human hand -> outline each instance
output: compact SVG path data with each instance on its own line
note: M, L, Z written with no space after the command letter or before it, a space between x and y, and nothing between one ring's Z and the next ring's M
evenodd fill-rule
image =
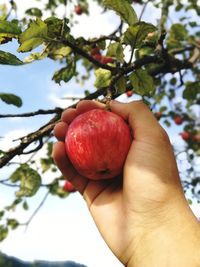
M129 124L133 133L133 141L124 166L123 177L118 177L109 180L93 181L79 175L71 164L66 154L64 141L68 125L77 116L82 113L95 108L104 108L104 105L93 101L82 101L78 104L76 109L69 109L65 111L62 116L61 122L57 124L54 130L55 135L59 141L54 145L53 156L55 162L65 177L72 182L75 187L84 197L88 205L88 207L99 230L107 244L120 261L126 266L134 267L141 266L171 266L176 267L191 266L191 260L197 261L194 255L192 260L188 251L194 250L193 246L199 244L195 237L200 235L199 225L195 217L192 213L184 196L172 148L167 134L159 124L147 106L140 101L136 101L128 104L124 104L111 101L110 105L111 111L116 113L124 118ZM174 255L170 262L164 264L168 257L172 257Z

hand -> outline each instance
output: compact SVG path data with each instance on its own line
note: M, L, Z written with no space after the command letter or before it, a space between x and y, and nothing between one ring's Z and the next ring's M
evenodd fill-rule
M62 113L61 122L56 125L54 131L55 135L59 141L54 145L53 156L55 162L65 177L72 182L78 191L82 194L88 205L88 207L99 230L107 244L116 256L124 265L130 267L163 266L172 267L196 266L200 261L196 253L200 238L200 231L199 224L197 220L190 209L184 196L173 151L167 134L159 124L147 106L140 101L137 101L127 104L111 101L110 105L111 111L116 113L125 119L131 127L133 135L133 141L124 166L123 177L117 177L111 180L97 181L92 181L79 175L71 164L66 154L64 142L65 136L68 126L75 117L82 113L95 108L103 109L105 105L92 101L82 101L78 104L76 109L68 109Z

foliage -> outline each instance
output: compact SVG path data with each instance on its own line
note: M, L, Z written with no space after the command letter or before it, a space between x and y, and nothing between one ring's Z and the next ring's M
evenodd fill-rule
M199 1L167 0L160 1L134 0L94 0L104 14L112 10L121 22L113 33L95 38L75 37L73 33L73 27L77 21L77 15L74 11L73 0L59 0L37 1L43 4L43 9L34 6L26 10L24 17L19 19L16 15L17 6L14 0L0 4L0 45L18 41L18 48L15 54L0 49L0 64L20 67L21 65L30 64L37 60L49 59L61 63L60 69L56 70L52 75L52 80L59 84L68 82L72 79L81 83L95 76L94 88L85 91L85 99L98 99L103 101L109 98L115 98L131 90L133 95L140 96L150 107L161 123L168 127L179 127L179 131L183 139L181 149L174 144L174 148L178 163L181 159L180 156L184 154L189 167L181 175L185 191L191 190L195 198L200 199L198 190L199 182L199 169L196 165L200 155L200 119L199 115L200 93L200 35L199 24L190 14L200 15L200 8ZM52 110L40 110L20 115L26 117L47 114L54 114L51 120L39 129L19 139L19 145L6 151L0 150L0 167L7 167L17 155L30 155L29 160L25 162L19 161L18 165L14 172L0 183L9 186L18 187L14 201L0 212L0 240L5 239L10 229L16 229L21 223L7 215L19 205L25 210L29 209L28 199L35 196L40 188L46 188L48 194L63 198L69 195L62 187L64 178L57 174L55 166L51 157L52 145L52 130L55 124L60 119L62 108L56 108ZM0 95L0 100L20 108L23 104L21 97L3 91ZM150 6L160 11L161 15L160 19L156 25L142 19L144 14ZM90 0L80 0L80 6L82 16L90 16ZM55 173L55 179L48 184L43 184L43 175L48 172ZM37 161L33 156L45 148L48 153ZM0 114L0 118L13 117L19 117L20 114ZM56 12L61 5L64 11L62 19ZM173 23L171 19L171 12L180 19ZM79 66L83 67L86 74L82 75ZM177 97L181 98L180 103L176 102ZM179 115L179 123L174 119ZM140 15L135 11L136 5Z

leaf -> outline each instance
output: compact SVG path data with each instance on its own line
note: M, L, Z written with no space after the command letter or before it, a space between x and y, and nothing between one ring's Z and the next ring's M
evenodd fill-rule
M11 40L11 39L17 37L20 33L21 35L21 29L16 22L17 21L12 21L0 20L0 44L6 43Z
M9 34L13 36L21 34L21 29L16 22L16 21L11 22L13 21L0 20L0 35L3 34Z
M157 30L157 28L152 24L144 22L138 22L138 23L129 27L124 34L123 42L128 45L130 45L135 48L138 48L142 46L145 42L145 40L148 34Z
M19 222L15 219L7 219L7 226L9 226L12 230L16 229L19 225Z
M61 37L62 36L64 37L69 33L70 29L67 24L70 21L67 19L62 20L54 16L47 18L44 22L46 23L48 30L48 37L53 38Z
M107 56L114 57L120 62L123 63L124 61L124 55L123 50L124 52L122 45L120 43L116 42L115 43L111 43L108 48L107 55Z
M183 98L189 100L193 100L197 99L197 96L200 95L200 81L195 81L197 82L188 82L186 83L186 87L184 91L183 92Z
M96 70L95 73L96 78L95 83L94 82L95 87L100 88L108 87L110 85L111 79L111 72L109 70L105 70L105 69L100 68Z
M23 65L23 62L14 55L8 52L3 52L5 51L0 50L0 64L9 65L15 65L15 66L19 65Z
M0 212L0 221L2 219L5 213L4 209L3 211L2 209Z
M20 187L19 191L16 192L16 196L19 197L24 197L22 196L30 197L36 194L36 193L40 187L41 183L41 178L37 171L36 171L28 166L28 164L22 164L19 168L18 167L10 177L11 182L15 183L18 181L20 181Z
M176 40L181 41L185 40L188 36L188 32L184 25L180 23L175 23L177 24L173 24L170 29L169 36L169 38Z
M103 2L104 6L115 11L122 19L130 25L131 25L135 24L138 20L137 16L134 10L129 2L125 0L104 0Z
M21 107L22 105L22 99L19 97L13 94L4 93L0 93L0 99L5 102L5 103L14 105L18 107Z
M47 57L47 53L44 51L40 52L31 53L28 57L25 58L23 62L26 63L30 63L36 60L41 60Z
M52 80L56 81L55 82L60 84L61 81L63 81L67 83L74 75L76 70L76 66L74 60L69 60L67 66L63 68L62 68L54 73Z
M25 201L24 201L22 206L23 206L24 211L25 210L28 210L29 208L28 203Z
M49 191L52 195L56 195L61 198L64 198L68 196L69 194L69 193L65 191L62 187L59 186L59 184L58 180L54 180L54 182L53 183L49 185Z
M131 83L133 87L134 92L142 96L146 95L150 95L154 93L155 89L155 84L154 86L153 78L148 74L146 70L140 69L139 69L132 73L129 78Z
M31 22L29 25L29 26L19 37L19 41L20 45L18 49L18 52L26 52L30 51L43 43L47 37L48 28L44 21L40 20L42 19L37 18L36 20Z
M32 16L41 17L42 17L42 13L40 9L38 8L29 8L31 9L27 9L25 12L25 14Z
M7 237L8 233L8 227L3 225L0 225L0 243L2 241Z
M126 79L123 75L117 82L116 85L118 95L119 94L121 94L125 92L126 90Z
M68 56L69 54L70 56L71 51L72 51L70 47L67 46L62 44L58 44L52 43L53 44L49 44L46 50L47 54L48 52L48 57L55 60L60 60Z

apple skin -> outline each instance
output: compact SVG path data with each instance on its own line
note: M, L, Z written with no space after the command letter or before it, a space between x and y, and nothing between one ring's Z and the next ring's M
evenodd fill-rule
M116 114L109 111L98 109L93 109L76 117L69 126L65 139L66 151L69 158L72 164L79 174L92 180L98 180L114 178L115 177L122 173L123 167L125 161L131 144L132 138L129 126L121 117Z
M73 185L72 183L67 180L66 179L64 186L63 187L64 191L68 192L69 193L76 192L76 190Z

